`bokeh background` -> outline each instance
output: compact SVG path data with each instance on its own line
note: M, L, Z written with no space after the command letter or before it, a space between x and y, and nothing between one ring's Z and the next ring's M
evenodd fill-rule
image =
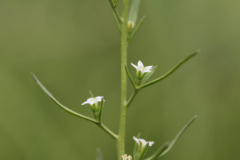
M103 95L107 101L103 115L103 122L114 132L118 133L120 98L120 36L115 23L110 6L106 0L1 0L0 5L0 118L0 160L95 160L97 147L101 148L105 160L112 160L116 159L115 141L99 128L91 123L68 114L53 103L36 84L31 75L32 71L52 93L61 102L70 108L85 115L92 116L90 106L80 106L89 96L88 91L91 89L95 95ZM172 150L162 160L169 160L175 159L182 160L227 160L240 158L240 126L239 110L240 62L240 37L239 0L142 0L140 16L147 16L142 26L129 47L128 63L131 74L135 76L135 69L130 66L130 62L136 63L141 59L145 65L159 65L153 79L163 74L183 58L198 49L202 50L201 54L194 58L165 80L140 92L129 109L127 121L126 153L132 154L134 143L132 137L140 131L144 139L156 141L149 151L148 156L152 153L164 142L172 139L187 121L195 115L199 117L179 140ZM129 84L129 95L133 89Z

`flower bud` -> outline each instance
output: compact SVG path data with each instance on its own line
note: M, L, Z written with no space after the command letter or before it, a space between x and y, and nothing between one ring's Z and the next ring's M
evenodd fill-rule
M128 157L127 154L126 154L122 156L122 160L132 160L132 157L129 155Z
M128 33L130 34L135 26L135 23L132 21L128 21Z
M138 14L139 10L140 2L142 0L132 0L132 2L130 8L128 20L128 30L130 34L132 30L134 28L137 21Z

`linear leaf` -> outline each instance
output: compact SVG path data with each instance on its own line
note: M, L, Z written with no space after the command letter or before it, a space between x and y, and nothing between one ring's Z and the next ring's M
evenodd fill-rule
M171 142L167 142L163 144L152 156L144 160L154 160L158 158L159 156L160 155L167 149L170 143Z
M136 27L134 29L130 35L129 35L128 39L128 43L130 43L135 35L142 24L144 19L145 19L146 16L143 16Z
M97 123L97 121L93 119L78 113L68 108L62 104L48 91L42 83L38 80L36 76L32 73L33 77L42 90L54 101L57 105L69 113L70 113L76 116L92 122Z
M197 117L197 115L196 115L183 127L175 137L170 143L168 147L159 157L161 157L170 151L171 149L179 138L183 133L192 123Z
M183 64L196 55L201 51L199 50L197 51L192 54L191 54L184 59L180 62L174 67L172 69L162 76L148 83L141 86L140 89L147 87L156 83L166 78L170 75L175 71Z

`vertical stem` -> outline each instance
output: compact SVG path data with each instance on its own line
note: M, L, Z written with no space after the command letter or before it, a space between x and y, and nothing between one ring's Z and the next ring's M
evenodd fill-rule
M127 76L125 70L125 65L127 62L127 48L128 44L127 39L128 35L127 30L127 24L129 5L129 0L123 0L123 4L121 30L121 109L120 120L119 133L119 137L117 146L118 150L118 159L120 160L122 155L125 154L125 134L126 122L127 110L126 103L127 85Z

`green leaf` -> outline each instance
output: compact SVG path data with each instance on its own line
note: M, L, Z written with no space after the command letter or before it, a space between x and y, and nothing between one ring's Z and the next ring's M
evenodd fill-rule
M140 84L144 84L152 75L155 71L157 67L157 65L155 66L151 69L151 72L148 72L144 77L142 80L142 83Z
M126 65L125 66L125 70L127 74L127 75L135 89L136 89L136 86L130 74Z
M168 147L170 143L171 142L167 142L163 144L152 156L144 160L154 160L158 158Z
M148 83L141 86L140 89L142 89L149 86L154 84L166 78L179 68L181 66L190 59L196 55L201 51L199 50L197 51L192 54L191 54L178 63L178 64L165 74L162 76Z
M97 123L97 121L93 119L78 113L68 108L62 104L48 91L42 83L38 80L36 76L32 73L33 77L42 90L53 100L56 104L64 110L71 114L84 119L92 122Z
M102 113L104 106L104 99L102 99L100 104L99 117L99 122L101 122L102 114Z
M133 159L135 160L137 155L138 143L136 141L135 143L133 155ZM141 135L141 133L137 133L139 134L135 137L139 139Z
M96 159L99 160L103 160L103 158L100 148L97 148L97 154Z
M135 35L142 24L144 19L145 19L146 16L143 16L136 27L135 26L132 32L128 37L128 43L130 43Z
M171 149L179 138L183 133L192 123L197 117L197 115L196 115L183 127L175 137L170 143L167 149L162 153L161 153L159 157L161 157L170 151Z
M117 26L120 33L121 33L121 25L119 21L118 17L117 17L115 12L113 12L113 15Z

